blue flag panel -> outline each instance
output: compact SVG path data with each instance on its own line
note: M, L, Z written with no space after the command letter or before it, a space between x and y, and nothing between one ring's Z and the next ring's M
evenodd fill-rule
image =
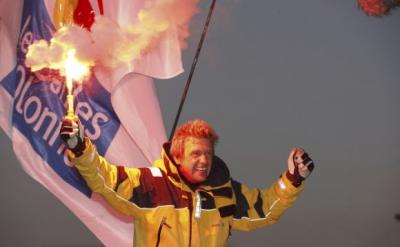
M43 39L50 41L55 29L50 19L43 1L39 0L26 0L24 4L17 50L17 65L0 83L14 99L12 118L12 125L20 131L27 139L33 148L51 167L61 178L89 197L92 195L90 190L75 168L71 167L66 157L66 150L59 137L60 122L65 114L65 102L66 92L63 79L48 74L31 72L29 68L25 66L25 57L28 50L28 46L36 40ZM75 86L74 92L75 96L75 111L85 127L85 134L90 137L97 147L100 154L104 155L115 135L120 125L120 121L114 112L111 103L111 95L100 83L93 74L82 86Z

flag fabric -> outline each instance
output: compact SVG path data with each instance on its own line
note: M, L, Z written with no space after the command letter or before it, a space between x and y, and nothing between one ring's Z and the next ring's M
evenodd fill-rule
M71 166L66 156L66 149L59 139L60 121L65 114L65 102L66 91L62 80L42 71L33 73L26 67L24 62L28 46L38 39L50 40L55 30L51 17L54 9L54 1L32 0L6 0L0 2L0 126L12 141L14 151L23 168L28 174L54 194L58 198L107 246L132 246L133 224L130 218L126 217L110 208L104 200L90 190L75 168ZM167 139L152 78L170 78L182 72L180 48L177 34L171 33L165 36L158 47L145 54L140 61L134 61L129 65L115 69L95 67L89 80L82 85L74 89L76 113L85 127L85 134L90 137L97 147L100 154L105 156L110 162L127 166L147 166L160 155L162 143ZM102 13L123 26L135 21L135 14L144 5L144 0L128 1L90 1L96 14Z

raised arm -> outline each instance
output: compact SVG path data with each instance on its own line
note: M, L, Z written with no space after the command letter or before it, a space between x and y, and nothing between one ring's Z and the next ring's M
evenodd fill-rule
M103 157L99 155L89 138L84 138L82 132L83 132L78 121L74 121L70 119L65 118L62 123L60 134L63 141L69 149L69 157L72 163L78 170L87 183L91 190L98 193L105 198L112 207L125 214L131 216L137 216L138 208L136 204L131 201L133 192L134 189L140 185L140 169L113 165L110 163Z
M314 165L312 161L306 153L301 149L294 149L289 153L288 166L288 171L281 175L281 176L271 187L261 190L256 188L250 189L245 185L232 179L232 185L235 193L236 201L236 210L232 224L233 229L245 231L248 231L276 223L280 217L295 201L298 195L304 188L303 182L313 169Z

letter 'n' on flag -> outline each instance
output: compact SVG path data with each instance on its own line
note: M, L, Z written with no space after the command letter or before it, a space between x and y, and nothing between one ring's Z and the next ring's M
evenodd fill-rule
M60 1L26 0L0 1L0 126L12 141L14 151L24 170L56 196L81 219L84 224L107 246L132 246L133 225L130 218L125 217L112 209L100 198L92 193L75 169L71 166L66 157L66 150L59 138L60 121L65 114L65 89L63 79L43 70L33 73L25 64L25 58L29 45L40 39L50 41L56 31L54 20L54 5ZM105 156L110 162L128 166L146 166L159 157L162 143L167 139L152 78L170 78L182 72L180 48L178 33L170 31L163 36L157 45L137 59L115 69L105 66L94 66L90 78L83 84L74 90L76 100L75 111L85 127L85 134L90 137L97 147L100 154ZM136 14L144 5L144 0L128 1L89 1L95 16L102 14L122 26L136 23Z

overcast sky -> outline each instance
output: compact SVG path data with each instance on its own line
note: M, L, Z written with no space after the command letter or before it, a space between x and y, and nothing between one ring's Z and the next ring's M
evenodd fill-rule
M393 10L390 15L382 18L369 17L357 8L357 0L306 0L300 1L278 0L267 1L219 0L180 121L201 117L210 122L221 136L216 153L227 162L234 178L250 186L263 187L271 185L286 168L287 155L292 146L300 146L307 150L316 163L316 168L299 199L277 224L254 232L233 232L230 242L230 246L364 246L400 246L400 224L393 216L400 211L399 181L400 175L400 42L400 8ZM96 246L102 244L67 208L45 189L23 172L13 153L11 144L4 132L0 131L0 156L3 161L0 172L0 192L1 196L0 217L0 237L2 246ZM185 73L173 79L155 81L165 123L169 135L209 3L203 0L201 11L192 22L189 46L184 52Z

